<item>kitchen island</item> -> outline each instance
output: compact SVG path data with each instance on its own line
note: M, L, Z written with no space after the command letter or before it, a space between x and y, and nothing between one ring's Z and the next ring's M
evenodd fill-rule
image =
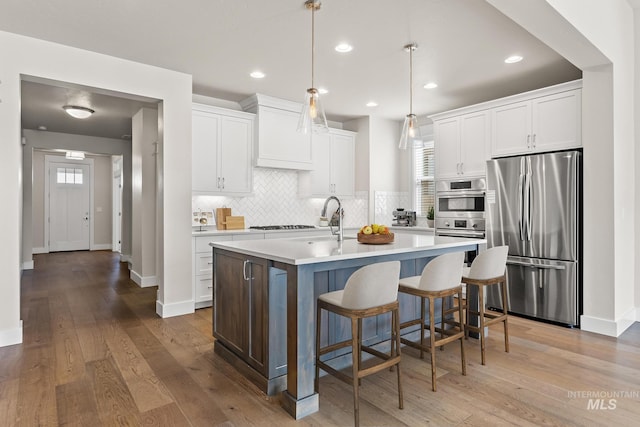
M401 261L401 278L420 274L425 265L435 256L454 251L476 251L486 244L485 240L410 234L396 234L394 243L383 245L369 245L358 243L354 236L339 242L330 236L230 242L212 242L214 261L214 298L213 335L217 339L214 350L270 395L283 390L282 403L286 410L297 419L317 411L319 407L318 395L314 390L315 368L315 308L317 296L323 293L343 288L349 276L360 267L373 263L396 260ZM388 337L387 328L381 327L389 319L381 315L379 319L367 319L363 327L363 339L367 346L385 341ZM349 330L341 319L327 315L322 321L327 322L326 335L321 338L325 342L335 342L346 338ZM401 321L419 317L419 300L402 294L401 305Z

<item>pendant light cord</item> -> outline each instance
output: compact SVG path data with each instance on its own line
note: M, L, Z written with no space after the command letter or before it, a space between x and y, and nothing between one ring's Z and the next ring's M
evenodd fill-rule
M413 80L413 63L412 59L413 55L413 51L415 48L414 44L409 46L410 60L410 115L413 115L412 108L413 98L412 94Z
M312 14L312 24L311 22L312 27L311 48L311 87L315 89L314 82L314 72L315 42L315 14L316 6L314 1L311 6Z

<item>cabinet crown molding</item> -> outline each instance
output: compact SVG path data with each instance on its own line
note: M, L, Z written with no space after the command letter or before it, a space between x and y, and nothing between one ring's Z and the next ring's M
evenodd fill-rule
M553 94L582 88L582 79L576 80L517 94L480 103L426 116L434 122L436 121L465 114L486 110L500 106L537 98Z
M257 112L258 106L265 106L298 113L302 112L302 104L295 102L257 93L250 96L243 100L239 103L243 110L255 113Z

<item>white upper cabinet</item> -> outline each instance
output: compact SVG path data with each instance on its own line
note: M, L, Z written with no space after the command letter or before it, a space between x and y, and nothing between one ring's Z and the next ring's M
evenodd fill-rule
M198 194L241 195L250 193L252 189L252 153L254 129L254 115L247 113L199 104L194 104L192 112L192 192Z
M489 115L487 111L480 111L441 119L434 119L434 131L435 171L436 179L481 176L485 175L485 162L488 158L489 126Z
M353 197L355 192L355 132L334 129L330 129L329 134L312 134L313 171L301 172L299 176L299 194L314 197L324 197L332 195L340 197Z
M240 103L244 110L256 113L257 119L255 149L255 166L302 170L312 170L313 164L311 142L311 135L297 132L297 127L302 105L300 104L259 94L256 94L244 100Z
M531 99L494 108L492 112L492 157L506 156L531 152L541 152L581 147L581 89L574 89Z

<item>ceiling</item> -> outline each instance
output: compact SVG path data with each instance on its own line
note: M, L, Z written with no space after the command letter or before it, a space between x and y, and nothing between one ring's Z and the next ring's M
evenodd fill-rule
M414 55L413 112L422 116L579 78L581 71L483 0L348 0L323 0L321 9L316 14L316 86L329 89L322 101L330 120L341 121L368 115L401 120L409 110L409 56L402 47L413 41L419 46ZM255 92L301 102L311 79L311 14L304 6L304 0L272 0L267 2L251 0L184 0L180 2L159 2L155 0L97 0L44 2L36 0L3 0L0 29L191 74L194 93L238 102ZM30 82L23 87L23 119L26 127L46 126L50 130L59 129L61 107L70 95L69 88L46 88L42 82ZM82 88L96 114L82 123L75 119L64 132L116 137L129 133L112 124L100 124L102 120L127 121L136 105L111 100L112 94L94 94L90 88ZM333 47L340 42L347 42L354 47L351 53L337 53ZM515 64L505 64L503 59L513 54L523 55L524 60ZM252 79L248 73L259 69L267 75L262 80ZM438 88L426 91L422 86L429 81L438 82ZM368 101L378 102L377 108L365 107ZM69 130L75 121L79 131ZM94 133L112 130L108 135Z

